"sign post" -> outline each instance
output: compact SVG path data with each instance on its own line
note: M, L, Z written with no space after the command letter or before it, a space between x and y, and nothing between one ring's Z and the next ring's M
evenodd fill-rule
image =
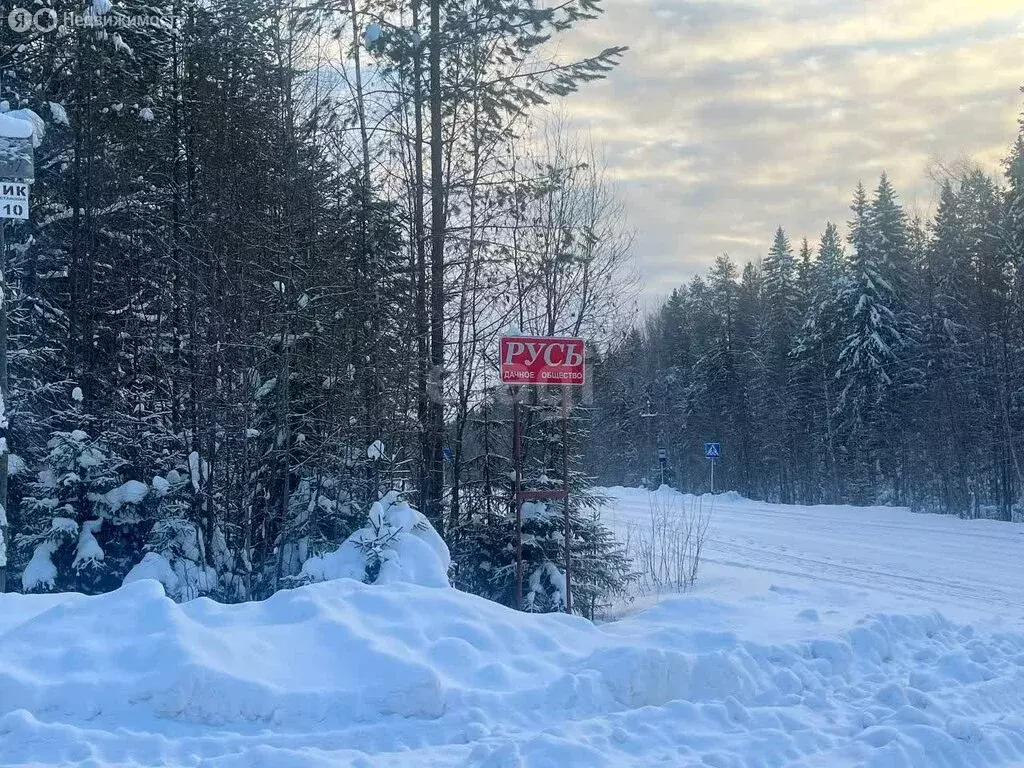
M524 577L522 521L523 502L541 500L562 500L564 512L565 568L565 611L572 614L570 489L569 466L569 387L585 385L585 340L576 338L542 337L503 337L500 341L500 373L502 383L515 387L517 391L513 400L513 440L516 519L516 603L519 610L523 608L523 583ZM527 491L523 489L522 420L518 387L523 386L562 386L563 489L559 491Z
M0 113L0 547L6 548L6 507L8 499L9 450L7 405L9 398L9 380L7 366L7 340L8 328L7 305L8 296L6 275L7 265L6 228L8 219L25 220L29 219L28 188L34 177L34 143L35 127L28 119L19 119ZM6 566L0 566L0 593L6 592ZM0 553L6 563L6 549Z
M661 481L661 485L665 485L665 475L667 459L667 450L664 448L658 448L658 457L660 465Z
M711 493L714 494L714 475L715 463L721 456L721 448L720 443L714 442L706 442L704 445L705 458L711 462Z

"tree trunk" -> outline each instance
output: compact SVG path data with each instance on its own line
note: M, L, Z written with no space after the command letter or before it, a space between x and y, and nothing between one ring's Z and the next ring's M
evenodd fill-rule
M431 206L430 345L431 381L435 388L430 399L428 434L428 489L426 514L442 534L444 530L443 507L444 379L445 345L444 310L444 255L446 222L443 153L443 127L441 81L440 0L431 0L430 13L429 90L430 94L431 152Z
M417 367L417 417L420 431L419 496L421 509L434 522L429 509L431 471L430 404L428 397L429 351L429 324L427 308L426 247L425 220L425 186L423 169L424 157L423 94L423 75L422 46L417 43L413 57L413 98L414 124L413 151L414 174L413 209L413 236L415 243L415 281L414 302ZM420 26L421 2L414 0L412 7L412 27L418 33Z

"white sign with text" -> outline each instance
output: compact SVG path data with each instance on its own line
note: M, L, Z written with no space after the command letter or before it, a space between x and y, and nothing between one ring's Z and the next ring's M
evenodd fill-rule
M27 220L29 213L29 197L28 193L29 185L25 182L0 180L0 218L9 219Z

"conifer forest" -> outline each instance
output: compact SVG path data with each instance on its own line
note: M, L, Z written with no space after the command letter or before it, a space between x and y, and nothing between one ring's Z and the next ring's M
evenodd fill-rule
M0 586L9 591L108 593L140 567L156 569L173 599L258 600L313 579L311 566L370 523L380 536L360 541L371 560L387 548L387 532L373 505L393 492L410 503L450 548L455 587L515 606L516 516L512 402L519 399L527 488L572 487L573 596L579 613L593 618L636 574L627 552L599 518L600 487L661 484L658 448L667 450L665 483L694 494L710 490L703 443L721 442L714 489L786 504L898 505L918 511L1011 521L1024 518L1024 134L1008 136L1002 174L964 165L937 178L932 210L909 208L887 175L866 179L838 166L835 180L851 188L849 215L808 236L766 230L762 259L740 264L725 254L702 254L714 266L680 286L664 286L662 306L642 306L632 227L601 149L564 110L575 96L611 74L629 52L626 46L575 53L573 33L602 15L602 0L194 0L93 2L48 1L52 26L0 30L0 111L32 115L35 140L30 219L4 223L1 339L5 346L0 467ZM573 394L571 430L562 433L562 395L500 384L498 340L508 333L586 338L589 385ZM524 510L523 549L530 611L561 610L564 545L562 510L536 505Z

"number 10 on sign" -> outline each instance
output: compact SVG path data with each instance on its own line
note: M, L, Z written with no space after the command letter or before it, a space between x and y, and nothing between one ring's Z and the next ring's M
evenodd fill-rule
M28 184L23 182L0 181L0 218L7 219L27 220L29 211L28 198Z

